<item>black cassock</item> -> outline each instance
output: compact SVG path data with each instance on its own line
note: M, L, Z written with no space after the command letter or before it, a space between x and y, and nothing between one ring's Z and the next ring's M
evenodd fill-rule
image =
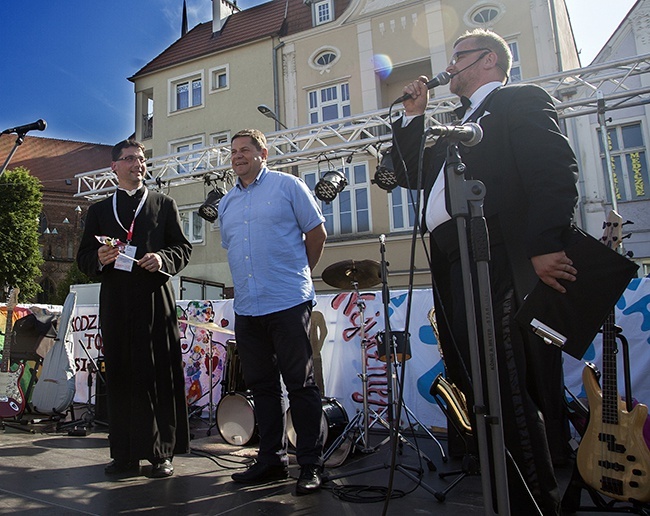
M112 196L93 205L89 209L77 258L79 268L87 275L101 279L100 306L100 320L106 369L110 445L112 459L123 460L157 459L189 452L189 432L184 377L174 295L169 277L159 272L148 272L134 263L131 272L116 270L111 263L99 270L97 251L101 245L95 236L107 236L124 241L144 191L143 187L132 197L122 190L117 191L117 211L121 224L116 220ZM166 195L150 191L141 210L135 219L131 244L137 247L135 258L139 259L148 252L156 252L162 257L163 270L173 275L181 271L189 261L192 247L184 235L175 201Z

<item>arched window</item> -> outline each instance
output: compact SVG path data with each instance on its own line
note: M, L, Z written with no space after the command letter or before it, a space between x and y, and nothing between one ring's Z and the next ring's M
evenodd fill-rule
M464 18L467 24L479 27L487 27L492 26L502 17L505 12L505 7L497 1L484 0L476 4L466 12Z
M476 24L483 25L492 22L497 18L499 14L499 10L495 7L485 7L478 10L472 15L472 19Z
M309 58L308 63L311 67L317 70L321 73L328 72L332 67L340 58L340 52L335 48L327 46L316 49Z
M322 66L326 66L330 64L335 61L337 57L334 52L328 50L320 53L314 60L315 64Z

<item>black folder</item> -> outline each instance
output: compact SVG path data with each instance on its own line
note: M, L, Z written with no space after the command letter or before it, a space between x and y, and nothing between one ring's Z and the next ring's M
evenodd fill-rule
M638 265L626 257L589 235L574 227L570 238L571 244L564 250L577 270L576 281L572 282L560 280L568 292L563 294L545 284L540 280L525 300L515 317L517 321L544 339L547 344L553 344L577 359L581 359L632 278L636 276Z

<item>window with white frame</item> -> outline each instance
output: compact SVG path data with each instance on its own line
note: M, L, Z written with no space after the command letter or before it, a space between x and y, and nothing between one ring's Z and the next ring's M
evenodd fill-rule
M186 237L192 244L203 243L205 232L205 220L199 216L197 209L180 209L179 212L183 232Z
M390 223L391 231L396 231L412 229L415 223L415 212L414 203L418 202L417 197L419 192L415 190L409 190L399 187L394 189L388 194L389 198L390 214Z
M332 68L340 59L340 51L333 47L329 46L325 46L316 49L309 57L307 61L310 67L318 71L322 74L330 72Z
M513 41L508 43L512 56L512 64L510 72L509 82L512 83L520 82L522 79L521 67L520 60L520 56L517 42Z
M369 232L371 228L370 193L368 174L368 164L364 162L344 166L344 171L348 184L329 205L318 200L325 218L325 225L328 235L335 236L342 236ZM303 173L303 179L312 192L320 179L320 175L318 171Z
M650 185L645 144L644 144L642 127L640 122L608 127L608 144L610 156L611 169L616 197L618 201L646 200L650 198ZM607 189L607 198L611 203L611 194L609 186L608 170L600 130L598 130L598 136L602 163Z
M227 132L216 133L212 135L211 136L211 145L219 145L226 144L230 142L230 131L225 131Z
M467 11L464 16L464 20L468 25L473 26L487 28L492 27L502 18L506 11L505 7L501 2L486 0L482 0Z
M210 93L221 91L229 89L229 65L225 63L225 65L210 69Z
M322 24L330 22L334 19L334 15L333 0L322 0L320 1L314 1L312 5L313 23L314 26L322 25Z
M309 123L313 124L317 123L349 116L351 113L350 102L349 83L346 82L313 90L308 92Z
M203 104L203 72L197 73L169 80L170 112L175 112L204 105Z
M205 164L201 162L201 153L188 153L188 151L202 149L204 146L202 138L196 138L190 139L181 140L170 143L170 153L177 154L183 154L176 159L179 163L177 166L177 173L181 174L188 173L205 168Z

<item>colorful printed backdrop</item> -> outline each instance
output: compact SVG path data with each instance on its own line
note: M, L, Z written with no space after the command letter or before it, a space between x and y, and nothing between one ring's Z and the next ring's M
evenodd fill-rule
M363 388L361 378L365 368L368 381L368 401L370 409L381 412L387 402L386 363L379 360L378 344L385 329L381 292L362 292L359 300L355 293L346 292L317 296L317 304L314 309L320 329L315 349L320 348L325 395L338 399L350 418L363 407ZM234 373L225 385L224 371L229 362L237 370L233 331L234 319L231 300L217 301L179 301L177 308L179 320L203 323L212 321L231 332L208 329L180 322L188 404L204 408L203 414L207 415L210 402L215 412L222 394L231 388L244 389L241 374ZM431 290L413 291L410 328L411 357L405 364L404 399L407 406L416 418L426 426L445 426L445 419L428 392L433 380L443 369L434 333L427 316L432 306ZM650 351L650 279L634 279L616 305L616 319L630 345L633 397L646 404L650 404ZM75 361L77 368L75 401L84 402L88 400L88 373L90 358L99 356L102 344L96 305L78 305L72 321L75 343ZM601 338L599 334L581 361L564 354L565 380L570 391L580 397L584 396L581 376L585 361L593 362L601 369ZM392 330L397 336L398 344L403 341L407 308L406 291L391 292L387 307ZM624 393L623 353L619 353L619 392ZM366 347L365 353L361 346L362 328L361 310L365 324ZM210 400L210 382L214 388ZM398 366L397 374L404 372Z

